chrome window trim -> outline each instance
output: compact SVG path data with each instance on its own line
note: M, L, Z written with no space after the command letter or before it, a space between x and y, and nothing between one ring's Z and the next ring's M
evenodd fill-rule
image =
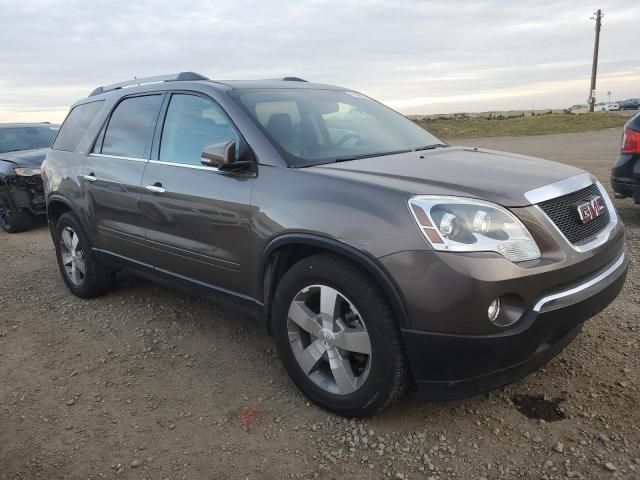
M128 157L126 156L112 155L95 153L91 153L87 156L92 157L105 158L120 159L132 161L144 162L148 162L150 160L137 157Z
M525 198L533 205L571 193L587 187L596 182L590 173L585 172L535 189L530 190L524 193Z
M188 168L200 170L204 170L218 172L222 171L218 167L214 167L201 165L196 165L183 163L163 161L157 160L149 160L149 163L153 163L155 164L171 166Z
M626 252L623 252L621 256L609 267L604 271L587 281L575 287L556 293L546 296L537 301L533 309L534 312L545 312L554 310L575 304L587 298L609 286L616 278L611 278L620 268L624 264L626 257Z
M604 187L599 181L595 181L596 184L607 207L610 217L610 222L604 229L594 236L588 241L575 244L570 242L558 227L537 204L533 206L548 222L555 230L566 242L571 248L578 252L587 252L607 242L615 229L618 222L618 215L612 202ZM581 187L576 190L578 190L586 187ZM566 192L565 195L573 192ZM588 186L595 182L591 182Z
M179 167L189 168L193 169L220 172L221 170L217 167L213 167L188 164L183 163L162 161L156 160L152 160L135 157L130 157L114 155L100 154L96 153L92 153L87 156L93 157L118 159L158 164Z

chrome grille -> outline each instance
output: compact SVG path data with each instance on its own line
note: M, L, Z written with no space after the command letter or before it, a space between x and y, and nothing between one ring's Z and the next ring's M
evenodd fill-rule
M572 193L539 203L538 205L571 243L575 244L591 237L602 231L610 222L610 213L604 201L605 209L600 216L587 223L582 223L579 219L576 210L576 204L586 202L595 195L603 196L596 183Z

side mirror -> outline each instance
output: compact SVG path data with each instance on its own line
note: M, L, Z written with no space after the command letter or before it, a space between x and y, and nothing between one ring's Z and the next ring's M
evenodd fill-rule
M233 164L236 160L236 142L233 140L226 140L221 142L206 145L201 154L201 163L206 166L213 167L224 167Z

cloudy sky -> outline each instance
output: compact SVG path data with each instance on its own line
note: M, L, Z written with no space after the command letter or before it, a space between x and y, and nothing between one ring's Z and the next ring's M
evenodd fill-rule
M591 15L598 7L604 10L598 85L599 100L606 100L606 91L612 91L612 100L640 96L640 2L636 0L513 1L489 0L410 1L398 0L297 0L156 0L0 0L0 121L61 121L73 101L85 96L96 86L137 77L192 70L216 79L273 78L292 74L314 81L348 86L377 98L406 114L561 107L587 101L594 31Z

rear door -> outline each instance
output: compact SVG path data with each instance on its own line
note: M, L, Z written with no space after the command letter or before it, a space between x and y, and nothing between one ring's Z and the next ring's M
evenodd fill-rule
M186 92L174 92L166 101L158 128L156 151L144 172L142 198L147 243L151 252L151 263L160 270L214 289L246 294L248 290L247 272L250 267L250 201L254 173L226 172L200 164L201 153L205 145L225 140L234 139L239 149L247 146L224 110L212 99L204 95Z
M90 219L89 224L95 227L96 247L126 258L143 262L147 260L144 247L144 230L140 205L141 187L142 176L150 156L154 132L164 94L163 92L125 97L116 105L97 139L92 151L87 157L85 179L88 212Z

